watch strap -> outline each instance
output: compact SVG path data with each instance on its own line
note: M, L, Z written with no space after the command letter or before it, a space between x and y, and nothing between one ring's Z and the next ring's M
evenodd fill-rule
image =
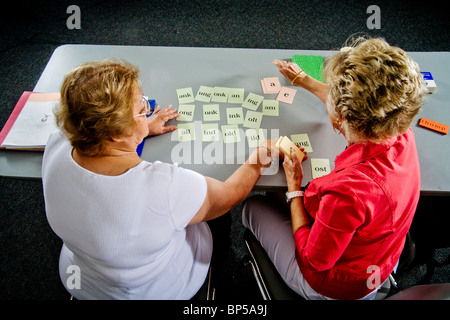
M304 193L303 191L294 191L292 192L286 192L286 200L288 203L294 198L301 197L305 194Z

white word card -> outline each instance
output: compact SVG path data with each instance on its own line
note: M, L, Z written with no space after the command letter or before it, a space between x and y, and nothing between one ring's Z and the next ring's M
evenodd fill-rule
M220 115L219 104L207 104L203 105L203 121L220 121Z
M228 95L228 103L237 104L242 104L244 101L244 94L245 90L241 88L230 88Z
M179 121L192 121L193 119L195 107L195 105L179 105L178 112L181 115L176 119Z
M313 179L324 176L331 172L330 167L329 159L311 158L311 162L312 176Z
M256 111L263 100L264 98L263 96L252 93L249 93L246 98L244 102L243 101L242 106L251 110Z
M279 102L275 100L270 100L264 99L262 103L262 112L264 116L279 116Z
M200 86L200 87L195 97L195 100L203 102L210 102L214 89L215 88L204 86Z
M230 88L220 87L214 87L213 93L212 95L211 102L219 102L226 103L228 100L228 95Z
M226 109L227 117L227 124L242 124L244 123L243 108L241 107L237 107L235 108L228 108Z
M304 148L305 152L311 153L313 151L309 138L308 134L294 134L290 136L293 143L297 145L298 147L303 148Z
M189 88L185 88L179 89L176 90L179 103L180 104L185 104L192 103L195 101L192 89L190 86Z
M245 117L244 121L243 126L248 128L252 128L256 129L260 127L263 116L264 115L260 112L252 111L253 110L248 110Z
M219 141L220 136L218 127L218 123L210 123L206 124L202 124L201 128L202 132L202 141L208 141L206 142L215 141Z
M261 142L265 141L265 139L263 129L259 128L257 129L247 129L245 132L247 139L249 149L250 148L255 148L259 146Z
M190 141L195 140L195 130L194 123L190 122L192 123L185 123L179 124L177 127L179 128L175 131L178 133L178 141L182 142L183 141Z
M224 143L236 143L241 141L238 125L222 125L221 128L222 128L223 140Z

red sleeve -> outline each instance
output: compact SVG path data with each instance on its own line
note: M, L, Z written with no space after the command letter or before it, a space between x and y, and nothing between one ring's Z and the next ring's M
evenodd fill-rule
M306 267L319 271L331 269L344 252L351 240L356 230L364 221L365 213L365 209L363 204L352 190L342 184L338 187L328 189L325 193L321 195L319 207L313 226L300 228L295 235L295 240L300 260Z

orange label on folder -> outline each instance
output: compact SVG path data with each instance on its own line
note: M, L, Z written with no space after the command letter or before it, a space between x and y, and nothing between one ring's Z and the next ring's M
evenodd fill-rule
M444 124L439 123L425 118L421 118L419 125L435 131L441 132L442 133L447 134L449 130L449 126Z

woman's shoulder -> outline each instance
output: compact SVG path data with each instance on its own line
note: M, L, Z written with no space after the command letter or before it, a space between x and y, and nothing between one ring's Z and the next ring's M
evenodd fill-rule
M372 178L354 166L337 172L333 171L327 175L319 178L313 179L306 190L306 195L310 196L314 195L320 198L326 195L333 195L337 197L343 198L347 197L356 199L360 199L360 201L364 202L363 200L371 193L373 197L375 194L383 194L383 191L379 184Z
M50 135L45 147L43 157L43 168L50 165L54 165L55 161L59 162L64 160L64 156L71 153L71 147L70 143L62 132L57 132L51 135Z
M152 175L153 177L156 175L164 176L168 182L173 183L187 182L192 181L205 180L204 176L192 170L181 167L176 163L171 164L159 161L149 162L144 160L139 167L139 170L148 175Z
M358 166L354 165L343 169L338 170L334 170L328 174L322 177L316 178L311 181L310 185L315 185L320 188L333 189L335 188L340 189L346 189L353 188L355 184L366 183L370 178L362 172Z

